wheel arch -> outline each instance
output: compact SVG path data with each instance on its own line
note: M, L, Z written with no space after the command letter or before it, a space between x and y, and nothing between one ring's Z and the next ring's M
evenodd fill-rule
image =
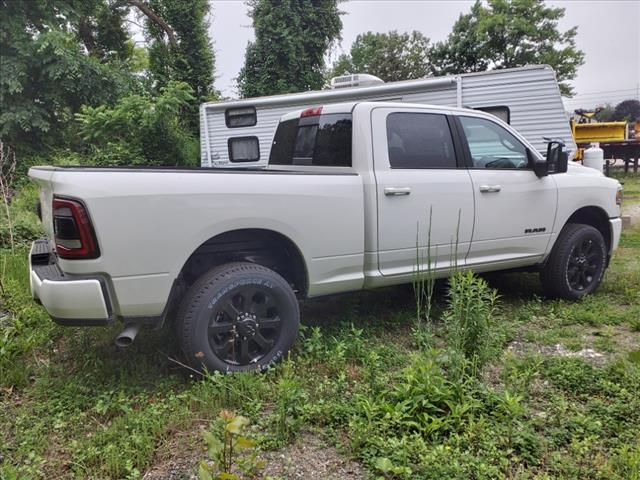
M178 275L178 279L184 290L194 283L201 275L212 268L227 263L245 261L261 265L277 272L291 285L298 297L305 297L308 291L309 282L308 271L305 259L297 245L287 236L277 231L265 228L240 228L220 233L208 239L199 245L191 254L182 267Z
M602 235L605 241L607 247L607 251L610 255L612 244L612 234L610 226L609 217L605 210L597 206L586 206L578 209L570 216L564 224L563 227L570 223L590 225L598 230Z

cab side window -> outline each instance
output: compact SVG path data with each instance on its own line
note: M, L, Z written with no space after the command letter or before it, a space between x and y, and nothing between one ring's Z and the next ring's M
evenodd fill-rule
M456 168L456 158L451 133L446 116L440 114L399 112L389 114L386 121L387 138L390 167L394 169Z
M526 147L513 135L498 124L483 118L461 116L459 117L468 145L472 161L472 168L501 169L525 169L529 167Z

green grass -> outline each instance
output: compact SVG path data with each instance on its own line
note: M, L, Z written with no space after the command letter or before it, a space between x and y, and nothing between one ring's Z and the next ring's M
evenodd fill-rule
M623 184L624 188L624 198L626 202L635 203L640 203L640 176L636 175L629 174L625 174L620 172L616 172L611 176L617 179Z
M220 409L230 409L251 419L249 434L263 450L284 448L308 430L337 445L343 455L360 461L373 478L484 478L639 479L640 471L640 275L640 227L626 231L599 292L576 303L545 299L533 274L505 274L486 277L501 295L491 326L499 348L492 347L488 365L477 375L455 373L467 361L449 348L445 323L439 321L416 333L411 286L358 293L305 303L303 333L288 359L263 374L211 375L203 378L173 361L182 361L171 330L142 332L130 350L117 350L112 344L118 328L58 328L29 297L25 247L0 251L0 277L3 287L0 306L0 478L139 478L153 465L171 458L190 458L195 472L197 460L206 458L201 430L215 427ZM599 361L551 354L558 344L575 353L590 347L603 355ZM437 290L434 318L441 318L447 307L444 287ZM640 182L627 176L624 187L640 194Z
M42 230L36 214L36 203L38 199L38 190L36 184L28 183L21 186L19 193L12 198L9 207L9 214L11 221L8 220L5 205L0 195L0 248L11 248L11 239L14 245L23 246L28 245L31 239L40 235Z

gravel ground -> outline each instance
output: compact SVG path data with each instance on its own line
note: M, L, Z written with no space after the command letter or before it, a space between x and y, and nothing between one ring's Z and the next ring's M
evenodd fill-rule
M320 480L358 480L367 478L364 469L357 463L346 458L333 447L327 445L319 438L311 434L304 434L293 444L281 450L263 453L260 457L268 462L262 475L285 479Z
M623 202L623 215L629 215L631 218L631 224L636 225L640 220L640 204L633 204L625 205Z
M533 343L514 341L509 344L508 349L516 354L535 353L545 356L572 357L579 358L596 365L602 365L613 355L597 351L591 348L584 348L578 351L571 351L561 344L549 345L540 345Z
M302 435L295 443L279 450L263 452L259 455L259 460L264 460L266 464L258 478L274 478L285 480L362 480L367 478L365 471L359 464L343 456L335 447L329 446L318 437L308 433ZM194 451L184 452L181 456L164 460L158 463L143 475L143 480L197 480L196 470L198 461L205 456L198 448Z

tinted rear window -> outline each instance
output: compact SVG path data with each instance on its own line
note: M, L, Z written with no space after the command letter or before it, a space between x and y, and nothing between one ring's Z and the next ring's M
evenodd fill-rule
M456 168L456 158L451 133L445 115L440 114L399 112L390 114L387 118L387 135L389 159L391 168L415 169L432 168Z
M328 114L288 120L280 123L275 135L271 150L269 163L276 165L301 165L350 167L352 163L351 158L352 117L349 112L344 114Z

